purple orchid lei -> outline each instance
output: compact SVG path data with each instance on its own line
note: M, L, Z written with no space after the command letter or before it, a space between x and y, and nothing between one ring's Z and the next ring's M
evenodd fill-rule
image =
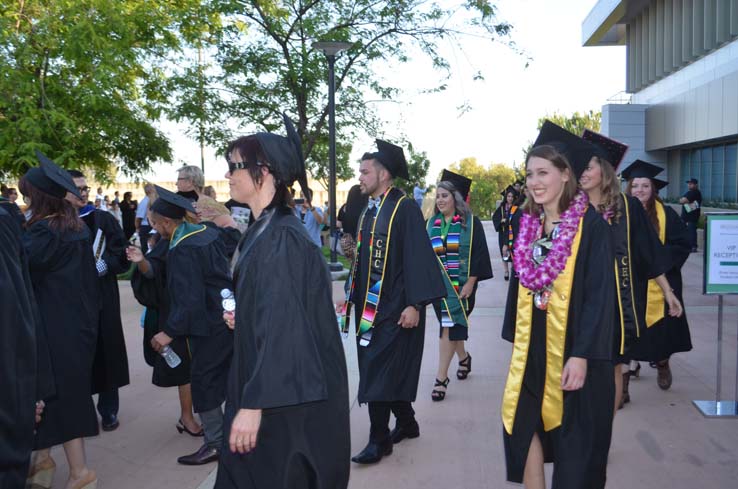
M554 281L564 268L567 260L571 253L571 247L578 230L580 219L586 211L588 204L588 198L585 192L579 190L569 206L561 215L561 221L558 228L558 235L553 240L552 247L541 264L536 267L533 257L533 244L539 237L539 233L543 224L543 219L527 213L522 214L520 222L520 229L514 245L514 253L513 257L515 268L519 275L520 283L526 288L537 293L551 288Z

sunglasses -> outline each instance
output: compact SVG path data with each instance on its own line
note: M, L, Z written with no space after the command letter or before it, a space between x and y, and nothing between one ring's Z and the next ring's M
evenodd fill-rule
M90 188L89 186L85 186L83 187L77 187L77 190L81 192L89 192Z
M226 160L228 165L229 173L233 174L235 170L241 169L245 169L251 164L247 162L234 162L227 158ZM260 162L256 162L256 166L264 166L270 168L268 164Z

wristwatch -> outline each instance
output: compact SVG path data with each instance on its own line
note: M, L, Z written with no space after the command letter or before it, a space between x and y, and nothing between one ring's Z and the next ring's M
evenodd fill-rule
M412 304L412 307L416 309L416 311L420 312L423 308L424 307L420 304Z

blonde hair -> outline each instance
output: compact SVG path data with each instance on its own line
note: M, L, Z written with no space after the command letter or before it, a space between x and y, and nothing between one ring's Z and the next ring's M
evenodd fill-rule
M600 165L602 178L600 186L601 196L601 201L599 205L595 206L595 210L600 214L604 214L609 210L612 214L612 220L617 223L622 213L621 206L620 191L620 183L615 173L615 169L610 162L594 155L593 159Z

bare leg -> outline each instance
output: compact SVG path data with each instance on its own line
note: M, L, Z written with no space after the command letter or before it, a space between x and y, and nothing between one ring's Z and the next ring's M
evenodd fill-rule
M615 399L614 414L616 413L622 401L623 395L623 385L622 368L622 364L618 364L614 366L615 384Z
M534 434L529 449L523 476L523 484L526 489L545 489L544 459L542 446L538 436L535 432Z
M508 262L503 260L503 262L502 260L505 275L508 275L509 273L509 266Z
M193 413L193 407L191 389L191 384L187 384L178 387L181 412L180 418L185 427L194 433L200 432L202 428L200 424L195 419Z
M455 352L455 342L451 342L448 337L449 333L448 328L442 328L442 334L439 340L439 362L436 377L438 380L443 381L448 377L448 371L450 364ZM433 389L446 391L444 387L436 387Z
M77 438L64 443L63 446L67 459L69 467L69 478L66 487L71 488L78 482L84 479L94 479L94 472L86 466L86 458L84 446L84 442L82 438Z
M465 349L465 341L452 341L451 343L455 345L455 352L459 361L462 361L466 359L468 355L467 351Z

